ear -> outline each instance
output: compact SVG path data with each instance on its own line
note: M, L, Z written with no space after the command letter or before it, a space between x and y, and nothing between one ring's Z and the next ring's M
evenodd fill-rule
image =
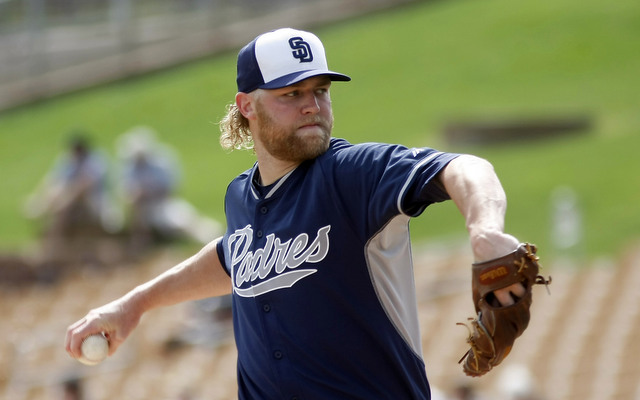
M250 120L255 118L255 101L254 97L247 93L238 92L235 99L236 101L236 105L241 114L246 118Z

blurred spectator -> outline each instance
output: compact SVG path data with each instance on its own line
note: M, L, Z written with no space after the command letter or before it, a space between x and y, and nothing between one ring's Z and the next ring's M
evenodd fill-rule
M231 294L219 297L207 298L192 302L189 317L185 322L183 328L167 343L167 347L174 346L179 346L185 344L214 348L233 339L232 302Z
M519 364L508 364L501 367L496 384L498 393L500 394L500 398L506 400L541 400L542 398L536 391L536 386L534 378L531 372L525 365Z
M213 239L220 233L219 224L212 220L199 215L193 206L183 199L177 198L176 193L180 176L180 169L175 151L168 146L157 141L155 132L150 127L140 126L132 129L118 138L116 146L119 160L123 169L122 184L122 192L127 212L132 243L138 249L162 241L186 238L205 243Z
M27 216L31 218L51 218L50 229L57 233L64 233L77 227L90 225L109 230L111 226L108 217L107 184L108 164L105 157L97 151L91 149L88 137L83 132L75 132L69 140L67 151L56 160L54 166L27 200L25 211Z
M121 220L113 202L110 201L108 189L108 166L107 157L101 152L91 147L88 135L84 132L73 132L68 142L66 152L59 156L53 166L26 201L24 210L27 217L42 221L44 225L45 251L47 256L58 255L66 250L70 239L81 237L85 238L108 233L114 233L119 229Z
M63 395L62 400L82 400L84 399L82 387L82 383L80 379L69 379L63 383Z
M475 387L469 379L462 379L464 380L459 380L454 384L448 397L449 400L484 400L484 398L479 395L476 390Z
M578 193L571 186L559 186L554 189L551 194L552 224L551 236L552 242L559 254L568 255L575 255L581 253L581 242L583 238L583 231L582 214L580 209Z

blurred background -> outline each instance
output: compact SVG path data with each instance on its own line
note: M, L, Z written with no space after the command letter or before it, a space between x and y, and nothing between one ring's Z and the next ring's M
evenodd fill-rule
M457 362L466 350L466 329L455 325L472 315L469 268L471 260L463 220L452 203L434 205L412 223L416 271L425 360L435 399L640 399L640 290L640 156L640 2L629 0L613 2L562 0L528 2L449 0L304 0L156 0L0 0L0 164L4 187L0 195L0 337L0 399L235 399L235 354L226 299L211 299L152 312L117 355L96 367L82 366L68 357L63 348L65 328L95 306L100 306L184 259L224 229L223 196L229 181L255 161L251 152L225 153L218 144L218 123L235 94L235 58L239 47L264 31L284 26L312 30L324 41L330 68L349 74L353 82L332 85L336 135L354 142L383 141L479 155L492 161L508 194L507 230L522 240L537 243L545 273L554 276L549 291L535 287L532 322L505 363L482 379L466 380Z

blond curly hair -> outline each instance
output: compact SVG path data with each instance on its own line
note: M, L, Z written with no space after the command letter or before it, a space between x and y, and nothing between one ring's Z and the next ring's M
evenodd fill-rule
M231 151L234 150L248 150L253 149L254 144L251 132L249 128L249 120L241 114L236 104L229 104L227 107L227 113L221 120L219 124L221 133L220 139L220 143L223 149Z

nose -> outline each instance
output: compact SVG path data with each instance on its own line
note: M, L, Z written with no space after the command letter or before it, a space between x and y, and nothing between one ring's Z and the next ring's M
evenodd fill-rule
M320 112L320 102L315 93L308 93L304 98L302 110L303 114L314 114Z

